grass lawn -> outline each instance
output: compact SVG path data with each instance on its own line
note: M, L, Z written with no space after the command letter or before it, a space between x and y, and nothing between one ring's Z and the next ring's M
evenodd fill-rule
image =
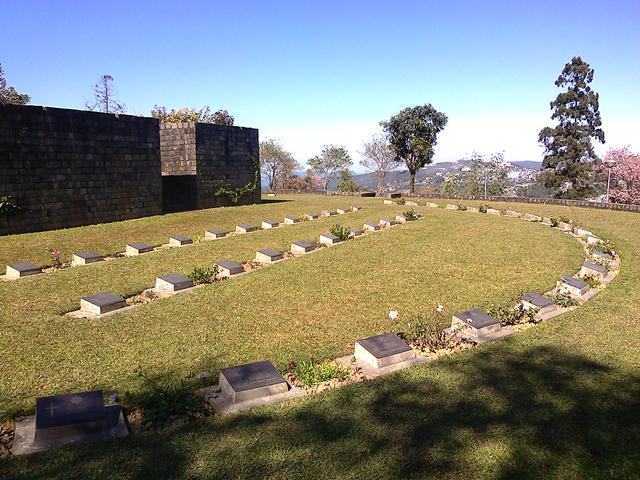
M580 309L510 338L379 379L235 416L178 424L111 442L69 448L0 463L0 478L525 478L634 478L640 466L640 429L637 415L640 410L640 243L640 215L552 206L494 203L496 207L543 215L564 214L617 242L623 263L621 274L605 291ZM152 284L156 275L176 271L186 273L193 267L220 259L249 260L258 247L286 248L292 239L315 239L333 223L357 225L407 208L381 205L381 199L357 201L367 207L362 212L257 233L0 284L0 352L4 362L0 375L0 414L5 417L32 410L35 396L92 388L121 392L139 388L136 367L151 374L166 373L177 378L204 370L215 374L221 367L268 357L282 367L291 359L310 355L328 359L350 351L354 339L394 328L386 312L397 308L403 321L442 302L449 313L489 303L506 303L524 289L547 290L559 275L576 272L584 257L578 243L557 231L523 221L471 213L420 208L426 219L260 270L235 280L216 284L99 320L72 320L59 314L77 307L79 297L104 289L131 295ZM231 227L235 222L258 220L349 204L347 199L292 195L287 202L173 215L151 219L144 241L164 241L176 225L194 225L191 235L209 226ZM85 229L92 229L100 249L123 244L126 227L141 220L118 224L0 238L0 249L26 245L20 251L31 255L49 241L65 242L70 250Z

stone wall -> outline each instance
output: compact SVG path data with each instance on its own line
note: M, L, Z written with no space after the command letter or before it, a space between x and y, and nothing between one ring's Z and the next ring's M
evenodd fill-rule
M8 217L0 217L0 234L27 232L114 221L158 214L162 212L162 185L161 181L159 125L157 119L35 106L0 105L0 195L11 195L22 210Z
M257 129L198 123L196 127L196 153L198 192L198 208L206 208L236 204L246 204L259 203L261 196L260 170L259 159L259 138ZM227 190L241 189L252 185L252 190L241 197L235 204L229 196L220 196L216 194L222 186Z
M172 198L167 198L167 194L174 195L180 185L187 185L186 179L170 178L195 174L195 187L196 191L193 197L194 203L189 208L198 209L237 204L248 204L260 202L261 189L259 177L259 145L258 130L249 128L189 122L160 125L161 155L163 182L166 187L164 205L173 205ZM254 188L234 203L228 195L217 195L221 187L231 191L248 186L252 184ZM184 196L175 209L185 209Z

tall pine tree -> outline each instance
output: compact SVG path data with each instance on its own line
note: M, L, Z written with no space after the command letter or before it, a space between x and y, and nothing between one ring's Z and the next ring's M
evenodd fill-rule
M591 143L592 137L604 144L605 139L599 109L599 95L588 85L593 81L594 70L579 57L574 57L565 67L555 83L557 87L566 87L567 91L560 93L550 106L553 111L552 120L558 120L557 126L543 128L539 134L539 140L545 148L545 155L542 166L543 173L541 179L545 187L554 189L558 198L584 198L594 194L592 163L598 159Z

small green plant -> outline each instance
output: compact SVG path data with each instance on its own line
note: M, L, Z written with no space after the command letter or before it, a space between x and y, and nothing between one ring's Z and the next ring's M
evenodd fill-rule
M350 231L348 227L340 225L341 224L336 224L331 227L330 232L332 234L342 241L344 241L348 240L350 235Z
M535 316L538 312L540 310L536 308L526 309L520 304L515 307L511 307L492 304L486 308L486 312L500 322L502 326L516 325L522 323L537 323Z
M311 387L330 380L344 380L348 378L349 370L335 361L320 363L312 356L308 359L297 362L293 361L289 363L286 374L292 382L307 387Z
M407 211L402 214L406 219L408 221L413 221L418 219L418 216L414 209L413 208Z
M406 204L406 200L404 198L400 198L395 201L395 203L398 205L404 205Z
M602 283L600 279L597 278L592 275L584 275L580 277L580 278L589 285L590 288L595 288L599 287Z
M489 206L486 204L480 204L478 208L480 213L487 213Z
M217 273L218 268L215 264L213 268L209 267L194 267L190 274L188 275L195 284L205 284L213 282Z
M552 227L556 227L561 223L570 223L570 220L565 216L552 216L551 218L550 216L551 225Z
M10 195L0 196L0 215L8 217L9 216L18 213L21 209L16 203L14 198Z
M615 257L616 245L613 241L607 239L602 239L596 243L589 246L589 251L592 253L597 251L609 254Z
M428 317L424 315L418 315L413 321L408 323L407 331L399 334L402 337L417 348L423 351L435 352L442 349L450 347L451 343L450 335L445 331L445 327L442 318L442 308L440 305L436 311L436 315L432 317Z
M578 302L574 299L567 293L558 293L550 298L559 306L563 308L568 308L573 307L578 305Z
M466 211L467 209L467 207L459 202L458 201L457 206L459 211Z
M157 424L167 420L173 416L193 416L204 409L202 399L193 393L195 386L189 381L182 379L177 382L167 377L162 377L154 379L138 370L137 373L142 381L142 393L132 394L127 395L132 401L142 409L145 423L152 424Z

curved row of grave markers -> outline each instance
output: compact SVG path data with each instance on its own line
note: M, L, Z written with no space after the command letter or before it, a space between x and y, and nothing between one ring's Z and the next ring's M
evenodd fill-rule
M221 280L237 276L267 265L276 263L285 259L285 254L302 255L314 251L318 245L330 247L344 241L331 233L321 233L317 245L303 240L297 240L292 243L289 251L284 252L271 248L264 248L256 251L254 262L260 267L251 266L251 261L247 263L248 270L241 264L231 260L220 260L215 263L217 271L215 280ZM80 309L66 313L67 316L78 318L100 318L134 308L137 304L127 304L127 299L110 292L100 292L80 299ZM187 291L205 285L196 285L191 278L177 273L171 273L166 275L156 278L155 287L144 290L141 294L150 294L148 298L162 298ZM373 232L409 221L405 215L397 214L394 219L386 218L381 218L379 222L365 222L362 229L350 227L349 238L356 238L361 236L366 232ZM137 295L132 295L129 299L137 298Z
M123 254L117 253L106 257L95 252L75 252L72 257L71 267L93 264L103 261L109 257L116 258L140 255L164 249L168 247L178 247L190 245L194 243L193 239L183 235L171 235L167 244L155 246L140 242L127 243ZM301 223L300 217L289 215L284 218L283 222L268 220L262 221L260 227L243 223L236 225L235 232L227 232L213 228L206 230L204 236L205 241L224 238L232 234L236 235L274 228L285 225L291 225ZM0 275L1 280L13 280L44 273L42 267L30 262L16 262L6 266L5 275ZM344 214L353 211L358 211L363 208L359 206L353 206L348 208L339 208L335 210L325 210L320 215L315 213L304 213L305 220L314 220L320 217L329 217Z
M104 405L103 391L93 391L41 398L36 400L36 415L16 421L13 454L19 455L73 443L119 437L129 433L121 408L117 405ZM271 404L307 394L286 379L269 360L221 369L218 385L202 389L199 393L219 413L226 414L261 405ZM427 361L395 333L387 333L357 340L354 346L354 354L336 360L341 363L357 369L366 377L371 378ZM458 335L474 344L484 343L516 332L502 327L498 321L478 308L453 314L450 330L450 336ZM520 304L525 309L536 308L539 320L551 318L567 311L558 307L548 297L529 291L524 295ZM560 279L556 287L557 292L565 289L574 298L585 301L591 298L598 291L586 291L574 281L577 277L567 276ZM597 263L585 262L579 272L599 273L605 285L615 277L616 271L604 273ZM559 229L571 234L580 241L588 255L587 241L582 237L592 235L586 231L578 232L568 231L559 225ZM550 225L550 220L529 215L524 219ZM619 259L610 258L617 263L616 270L620 268ZM407 221L401 216L397 217L398 222ZM309 244L297 245L304 249ZM379 222L391 226L391 222Z

